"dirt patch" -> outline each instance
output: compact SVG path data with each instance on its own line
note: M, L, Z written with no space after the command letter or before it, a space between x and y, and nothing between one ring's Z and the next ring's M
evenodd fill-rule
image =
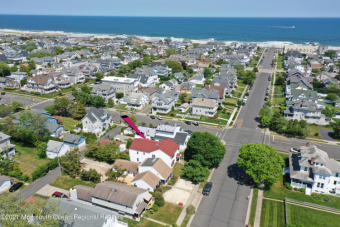
M106 163L102 162L95 161L90 159L85 158L80 161L81 163L81 168L85 170L89 170L90 168L94 169L99 173L101 174L104 180L108 177L105 176L105 174L108 170L112 169L113 165L110 165Z

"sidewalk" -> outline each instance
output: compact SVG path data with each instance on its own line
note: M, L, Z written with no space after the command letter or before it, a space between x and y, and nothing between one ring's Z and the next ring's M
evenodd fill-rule
M263 188L259 188L258 193L258 197L256 209L254 224L254 227L260 227L261 217L262 206L263 196Z
M190 205L191 205L198 192L199 184L196 184L194 188L191 193L189 198L184 206L182 211L176 222L177 226L181 226L184 219L186 215L186 208Z

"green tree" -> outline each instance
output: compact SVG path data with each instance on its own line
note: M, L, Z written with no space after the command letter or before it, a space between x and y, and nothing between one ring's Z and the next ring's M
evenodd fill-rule
M55 98L54 104L55 110L58 115L66 117L71 116L72 116L72 113L73 105L72 101L65 97Z
M131 116L130 118L134 124L137 124L137 120L136 116Z
M334 59L337 55L337 52L333 50L329 50L325 52L325 54L326 56L332 58L330 59Z
M93 102L92 104L96 107L104 107L105 105L105 98L104 98L101 96L96 95L94 96L93 97Z
M204 167L203 167L199 161L195 160L190 160L189 162L184 164L183 173L184 176L196 183L199 182L203 181L204 178L209 174L208 170Z
M211 78L213 74L212 70L209 68L205 67L204 70L204 74L205 78Z
M118 51L117 50L116 57L120 58L122 55L122 53Z
M152 61L150 57L146 56L143 58L143 64L146 65L147 65Z
M119 99L120 99L124 97L124 93L119 92L117 93L116 94L116 98Z
M98 173L97 170L91 168L87 171L85 170L81 170L80 174L80 178L85 181L91 181L95 183L99 183L101 178L101 174Z
M262 144L255 144L249 143L243 145L240 147L239 156L237 163L237 165L244 169L247 174L253 177L255 183L260 183L263 179L265 182L265 184L269 186L274 183L282 176L283 172L284 161L278 154L275 148L268 145Z
M338 97L337 95L333 93L329 93L326 97L326 99L334 102L335 101L339 98Z
M326 107L326 108L322 110L322 115L323 113L326 117L330 118L333 118L336 114L336 110L332 108Z
M130 69L134 69L140 67L142 67L143 63L142 61L138 60L134 60L134 61L128 64L128 67L129 65Z
M64 53L64 51L62 47L58 46L55 48L55 51L56 55L59 55Z
M270 106L266 106L262 108L261 108L259 112L259 117L262 118L266 116L267 117L269 118L267 119L270 119L272 115L272 112Z
M256 67L254 67L253 70L253 72L257 73L258 72L258 68Z
M196 160L200 162L203 166L208 168L212 168L221 162L223 158L225 153L226 153L225 148L219 139L219 138L208 132L194 132L188 142L187 147L185 154L185 158L187 161L192 160Z
M98 73L95 73L96 80L98 81L102 79L103 79L104 75L104 73L100 72L96 72Z
M129 149L133 141L133 139L127 139L127 141L126 145L127 149Z
M110 109L111 108L114 106L114 102L112 98L109 98L108 101L107 105Z
M267 127L269 125L270 119L268 116L265 116L261 118L261 124L263 127Z
M55 106L53 105L49 105L51 106L47 106L43 109L45 110L51 114L51 115L55 115L56 113Z
M36 148L38 152L38 157L41 158L46 158L46 153L47 143L43 142L40 142L42 143L38 144L37 148Z
M286 81L285 80L284 76L283 76L279 74L276 76L276 80L275 85L279 85L284 86Z
M20 65L20 71L23 72L30 73L29 67L28 67L24 65Z
M81 172L80 163L79 157L76 150L69 152L65 155L61 157L60 158L60 163L62 167L63 172L73 178L77 177L80 173Z
M335 138L340 138L340 121L336 122L331 124Z
M166 53L168 56L172 55L176 53L176 50L173 48L168 48L167 50L166 48Z
M165 63L169 66L168 67L172 69L172 73L182 72L183 70L182 64L176 61L171 60L167 60Z
M126 175L125 176L126 169L121 168L121 166L114 165L114 170L111 170L111 169L106 172L106 176L108 177L108 180L116 181L119 179L117 178L123 177L123 179Z
M36 68L36 64L34 60L33 59L28 62L29 66L28 67L29 71L37 69Z
M30 60L30 59L35 57L37 58L41 58L51 56L50 54L44 51L37 51L30 53L27 57L28 60Z
M85 156L89 158L92 158L98 161L104 161L110 164L114 163L116 159L121 158L126 159L126 156L121 156L117 153L118 151L118 146L112 142L104 146L101 146L97 143L92 143L87 146L87 149L85 153Z
M79 120L83 118L86 114L86 110L85 106L81 103L77 103L74 111L72 115L74 119Z
M11 73L16 72L18 71L18 67L15 65L13 65L10 69L10 71Z
M156 192L155 195L155 204L160 207L163 207L165 203L164 197L163 196L161 192Z
M18 102L14 101L13 103L12 101L12 105L11 103L14 112L16 112L23 108L23 104L20 102Z
M6 64L8 63L2 62L0 62L0 76L5 77L5 76L9 76L11 73L10 67Z
M121 65L119 69L116 71L119 73L126 73L130 71L131 69L129 65Z

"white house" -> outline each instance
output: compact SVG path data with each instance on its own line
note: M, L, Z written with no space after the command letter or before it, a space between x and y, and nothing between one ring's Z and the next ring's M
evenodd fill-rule
M151 192L155 192L155 191L160 184L160 180L162 180L152 172L150 171L146 171L136 175L136 177L131 181L131 185L133 185L139 188L141 188L147 190Z
M116 92L114 87L110 84L106 83L101 83L103 84L98 84L94 86L91 92L91 95L96 95L100 96L104 98L106 102L107 103L110 98L114 100L115 98Z
M197 86L197 84L201 85L205 84L204 83L205 78L204 80L204 74L200 73L198 73L194 75L190 80L190 82L196 84Z
M199 98L195 98L192 103L192 114L195 115L201 115L209 117L212 117L217 113L218 103L217 101L213 99Z
M302 188L306 188L306 194L310 194L314 192L318 193L331 194L340 194L340 163L334 159L330 158L326 152L320 149L315 146L310 146L307 141L306 146L301 146L298 152L289 154L289 166L291 182L292 187Z
M119 100L119 103L127 104L128 109L129 108L133 108L139 110L143 108L147 105L148 105L149 99L148 95L147 94L139 93L130 93L129 96L126 96Z
M12 182L12 178L6 176L0 175L0 193L5 191L11 187Z
M129 151L130 160L136 162L140 163L144 162L148 158L159 158L163 160L168 166L172 168L177 160L175 157L180 156L179 149L179 145L171 139L166 139L162 141L155 141L147 139L136 138L131 145Z
M139 173L141 173L149 171L153 173L155 175L160 178L162 184L166 184L170 179L172 176L172 170L162 159L158 158L148 158L142 163L140 165L138 169Z
M113 125L113 121L111 116L105 111L101 108L90 108L87 110L87 114L83 117L82 122L83 128L83 132L89 132L94 133L99 137L104 134L105 130L109 128L109 127Z
M62 142L51 140L49 140L48 144L47 142L46 155L47 157L52 159L59 156L59 157L63 156L70 151L70 146Z
M2 160L9 156L10 160L15 154L15 145L11 144L10 140L10 136L1 132L0 133L0 160Z
M43 94L46 94L54 92L57 90L57 85L54 80L53 77L42 75L38 75L27 79L27 83L24 87L24 89L30 92L39 92Z
M152 113L154 114L159 113L168 114L172 109L173 106L174 108L176 101L176 97L172 95L168 94L168 92L164 94L157 94L153 97L152 102Z
M122 93L125 95L129 95L130 93L137 92L138 90L138 85L139 83L137 79L127 78L122 77L118 77L108 76L110 77L105 77L100 81L110 83L115 89L117 93Z

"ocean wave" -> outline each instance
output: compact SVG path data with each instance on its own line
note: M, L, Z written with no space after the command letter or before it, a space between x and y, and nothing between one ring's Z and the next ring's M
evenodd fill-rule
M289 29L293 29L296 27L294 26L268 26L266 27L279 28Z

